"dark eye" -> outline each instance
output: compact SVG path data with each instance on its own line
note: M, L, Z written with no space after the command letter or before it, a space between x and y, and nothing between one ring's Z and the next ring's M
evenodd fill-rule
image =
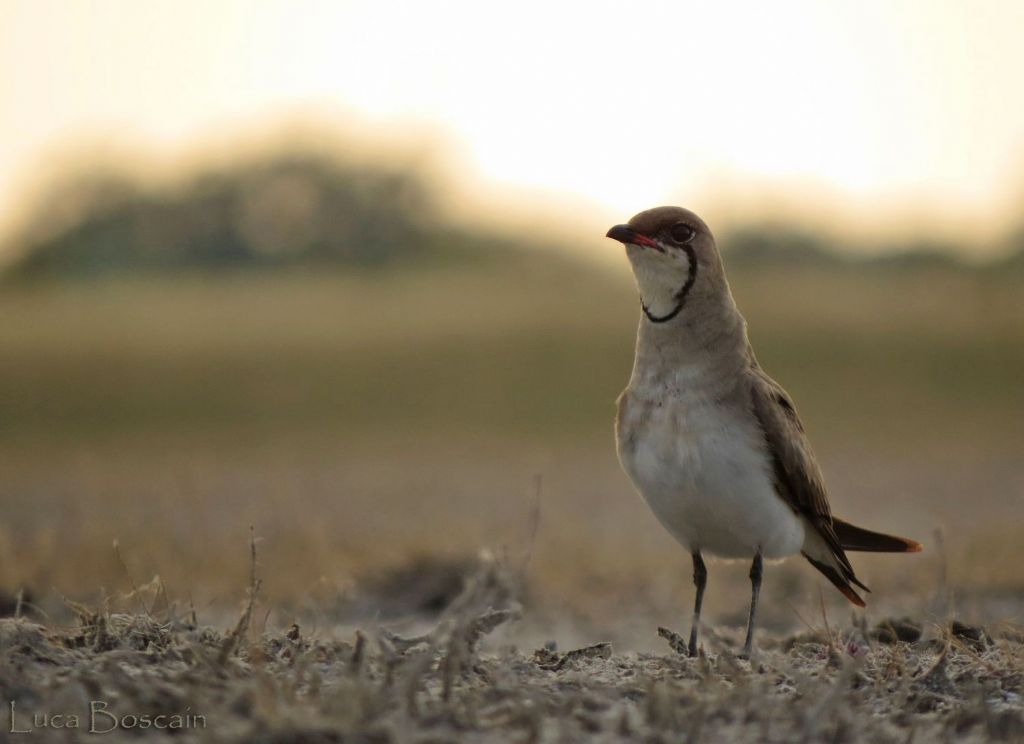
M669 235L674 242L678 244L686 243L693 239L696 233L692 227L685 223L679 222L672 226L669 231Z

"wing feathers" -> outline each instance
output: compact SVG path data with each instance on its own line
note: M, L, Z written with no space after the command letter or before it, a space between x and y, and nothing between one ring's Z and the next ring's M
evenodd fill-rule
M823 541L821 555L816 554L813 558L805 552L805 556L819 570L854 604L864 607L864 602L852 588L851 584L869 591L857 578L837 534L822 476L812 453L793 403L783 389L760 368L751 352L750 382L752 407L763 431L772 462L776 491Z
M852 603L860 607L865 607L866 605L864 601L851 587L849 582L837 569L822 562L816 560L804 553L804 555L811 564L828 578L839 591ZM853 577L858 586L868 591L862 584Z
M916 541L866 530L832 516L822 475L813 455L794 405L786 392L759 367L751 350L749 376L752 409L761 426L772 462L776 491L796 513L804 517L807 529L814 531L805 541L804 554L812 565L824 574L853 604L863 607L865 603L852 587L870 591L857 578L844 550L886 552L917 552L923 548Z

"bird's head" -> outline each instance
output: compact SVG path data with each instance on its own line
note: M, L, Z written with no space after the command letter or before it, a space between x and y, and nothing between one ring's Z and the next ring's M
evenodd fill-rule
M701 295L717 290L724 276L714 239L706 224L694 213L680 207L658 207L638 213L626 224L615 225L607 232L607 236L624 244L639 290L645 313L653 322L666 322L679 315L691 294Z

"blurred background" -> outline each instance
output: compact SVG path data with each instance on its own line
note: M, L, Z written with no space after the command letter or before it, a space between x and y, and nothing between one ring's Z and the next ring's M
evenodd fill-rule
M537 635L652 647L654 626L689 627L690 560L655 521L618 467L612 433L614 401L629 376L639 306L621 246L602 237L607 227L655 204L685 204L712 224L761 363L794 396L828 480L837 514L925 542L925 554L853 559L872 594L869 616L914 612L1020 622L1024 608L1024 144L1023 5L873 1L845 7L800 0L772 3L528 3L499 8L480 3L0 1L0 611L21 603L58 620L68 616L63 597L85 602L157 585L155 602L191 605L207 619L235 610L249 581L249 526L259 538L259 569L271 624L342 622L437 613L486 550L515 574ZM800 561L769 569L763 610L768 628L797 628L826 608L848 618L843 599ZM747 608L746 566L713 565L709 619L741 625Z

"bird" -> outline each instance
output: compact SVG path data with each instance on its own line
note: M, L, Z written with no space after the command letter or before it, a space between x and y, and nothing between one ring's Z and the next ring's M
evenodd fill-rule
M705 222L690 210L667 205L640 212L626 223L613 226L605 235L623 244L639 291L641 312L631 376L618 401L615 427L617 456L629 479L667 531L691 554L696 592L687 655L697 656L701 608L708 577L704 554L725 559L750 559L751 598L742 658L752 658L755 620L765 561L801 554L855 606L866 606L857 590L871 591L857 578L846 551L906 553L923 550L919 542L858 527L833 515L821 471L790 395L760 367L748 338L747 325L734 300L715 239Z

